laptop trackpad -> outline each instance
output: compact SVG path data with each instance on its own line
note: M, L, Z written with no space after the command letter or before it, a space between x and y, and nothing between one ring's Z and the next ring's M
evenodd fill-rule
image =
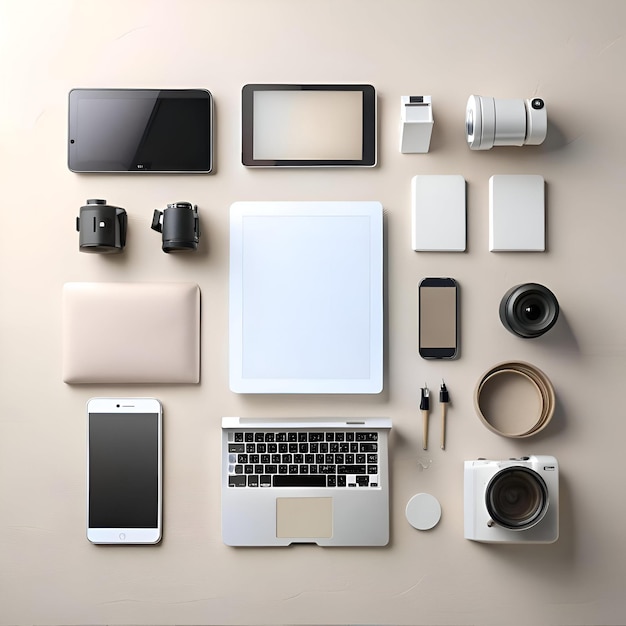
M299 497L297 498L276 498L276 538L332 538L332 497Z

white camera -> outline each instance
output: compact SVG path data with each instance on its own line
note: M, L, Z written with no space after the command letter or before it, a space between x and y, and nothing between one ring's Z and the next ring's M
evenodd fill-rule
M473 150L488 150L495 146L508 146L539 145L545 140L547 133L547 113L545 103L541 98L525 99L504 99L471 95L468 100L466 111L466 131L468 146Z
M484 460L466 461L464 465L464 535L466 539L490 543L554 543L559 537L559 517L558 504L559 492L557 460L553 456L540 455L500 461Z

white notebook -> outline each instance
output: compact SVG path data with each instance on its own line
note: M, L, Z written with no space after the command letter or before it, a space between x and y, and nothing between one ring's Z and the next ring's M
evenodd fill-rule
M230 388L237 393L379 393L383 384L383 211L379 202L236 202L230 209Z

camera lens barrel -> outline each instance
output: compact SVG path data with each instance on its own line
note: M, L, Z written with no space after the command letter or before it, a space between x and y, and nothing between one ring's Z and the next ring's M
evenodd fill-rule
M127 216L125 209L119 207L107 205L106 200L102 199L88 199L86 205L80 208L79 216L76 220L76 228L79 232L79 248L80 252L112 254L122 252L126 242Z
M535 283L525 283L511 288L504 295L500 303L499 310L500 319L505 328L515 335L524 338L533 338L541 336L554 326L559 316L559 305L556 296L545 286Z
M466 136L469 147L473 150L488 150L496 146L510 146L539 145L545 140L547 133L547 113L544 101L540 98L526 99L506 99L471 95L468 100L466 108Z
M188 202L175 202L167 205L164 211L156 209L153 216L152 229L162 233L162 248L164 252L180 250L196 250L198 246L200 233L197 207Z
M511 530L521 530L530 528L536 524L545 516L548 506L548 491L544 480L538 473L529 468L517 466L501 470L490 481L485 491L486 504L489 514L496 523Z

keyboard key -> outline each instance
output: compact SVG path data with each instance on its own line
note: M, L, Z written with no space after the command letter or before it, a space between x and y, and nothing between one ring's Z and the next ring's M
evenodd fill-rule
M366 465L338 465L337 468L337 474L366 474Z
M273 464L265 464L264 469L266 474L276 474L278 471L278 466Z
M326 487L326 476L317 474L318 475L282 475L278 474L273 477L273 487Z
M356 433L356 440L359 441L367 441L371 442L374 441L378 441L378 434L374 432L360 432Z
M312 432L308 434L308 441L311 442L319 442L324 441L324 433L320 432ZM326 435L330 434L332 433L326 433L328 434Z
M373 452L371 453L376 452L378 451L378 447L377 443L361 443L360 446L360 452L366 452L364 453Z
M238 475L236 476L229 476L229 487L245 487L247 482L246 477L245 475Z
M233 443L228 445L228 452L231 453L244 453L245 451L245 445L240 443Z
M235 432L237 433L234 433L234 440L236 443L240 443L243 442L244 438L243 437L243 433L239 432Z
M366 474L361 476L357 476L356 479L357 484L362 487L364 486L368 486L369 482L369 478Z
M267 475L261 475L260 478L260 486L263 487L270 487L272 483L271 480L271 476Z
M335 471L337 469L335 465L327 464L323 464L318 467L320 475L321 474L332 474L339 473Z

